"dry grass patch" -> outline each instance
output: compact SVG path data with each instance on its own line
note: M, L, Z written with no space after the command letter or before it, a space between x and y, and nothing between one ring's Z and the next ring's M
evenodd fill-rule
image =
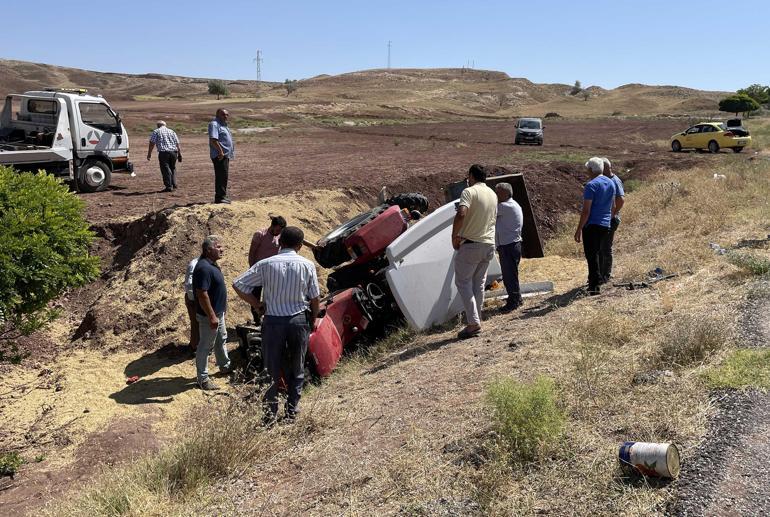
M332 412L321 405L311 405L296 425L278 427L268 430L262 426L261 405L245 402L239 395L224 399L212 398L213 403L196 406L177 432L178 440L158 453L141 459L131 464L105 471L100 481L87 489L84 495L75 498L68 503L49 506L46 513L50 516L81 515L100 516L139 515L187 515L190 506L199 506L217 502L209 492L211 485L221 480L239 478L255 464L277 461L288 451L311 438L316 432L335 422Z
M720 313L713 312L696 315L686 314L678 316L664 333L657 359L659 366L663 368L680 368L700 364L710 356L729 345L733 331L731 327L731 322Z

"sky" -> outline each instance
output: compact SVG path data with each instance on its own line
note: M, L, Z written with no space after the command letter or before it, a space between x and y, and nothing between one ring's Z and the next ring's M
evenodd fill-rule
M129 0L69 4L51 0L37 0L33 3L0 0L4 21L0 57L94 70L130 73L157 73L221 79L256 79L256 49L262 50L262 80L279 81L387 67L390 40L392 68L434 68L472 66L477 69L495 70L540 83L575 83L611 88L630 83L681 85L706 90L732 91L753 83L770 84L770 2L747 0L737 3L724 0L674 1L519 1L401 0L381 1L295 0L291 2L248 0L213 1Z

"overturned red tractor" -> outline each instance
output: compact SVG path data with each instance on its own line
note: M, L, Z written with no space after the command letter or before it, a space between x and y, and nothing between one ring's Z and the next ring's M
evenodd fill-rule
M403 320L417 330L443 323L463 310L453 282L451 229L456 203L465 182L459 182L445 187L447 203L426 216L429 201L420 194L412 193L395 196L384 203L349 220L319 240L313 248L314 257L321 267L336 269L328 275L327 284L329 295L322 300L320 313L310 337L305 376L326 377L333 371L345 351L363 337L381 335L388 324ZM524 209L524 257L542 257L542 247L523 178L519 173L489 178L490 186L502 181L510 182L514 188L514 197ZM258 327L244 325L236 327L245 360L246 378L262 377L261 340ZM496 260L489 266L488 284L500 278L500 267Z

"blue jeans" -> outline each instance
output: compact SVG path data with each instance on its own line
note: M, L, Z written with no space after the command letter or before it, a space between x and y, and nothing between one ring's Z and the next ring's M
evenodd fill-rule
M271 383L265 394L265 404L272 415L276 415L278 408L278 384L283 374L287 387L287 403L286 410L289 415L296 414L304 382L304 367L310 333L310 328L305 313L304 312L291 316L275 316L267 315L263 318L261 327L263 354L263 363L271 378Z
M230 364L230 360L225 345L227 338L224 313L217 315L219 322L218 326L215 330L210 328L208 317L196 313L196 318L198 323L200 338L196 351L196 361L197 377L198 383L203 383L208 377L208 357L213 349L215 354L216 364L221 368L229 368Z

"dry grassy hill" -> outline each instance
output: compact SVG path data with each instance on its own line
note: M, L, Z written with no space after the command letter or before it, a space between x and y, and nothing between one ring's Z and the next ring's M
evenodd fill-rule
M228 81L231 92L230 102L256 105L257 110L274 115L368 117L387 119L505 118L524 115L541 116L549 112L556 112L563 116L606 116L614 114L649 116L664 114L686 114L715 112L717 100L726 93L697 90L673 86L654 86L631 84L608 90L595 86L588 87L589 97L570 95L571 86L566 84L537 84L522 78L512 78L503 72L462 69L381 69L356 72L333 76L323 75L299 81L297 90L288 96L282 84L244 80ZM198 102L212 99L207 93L207 79L154 74L136 75L98 72L18 61L0 60L0 94L47 87L84 87L103 94L112 101L139 101L180 100Z

